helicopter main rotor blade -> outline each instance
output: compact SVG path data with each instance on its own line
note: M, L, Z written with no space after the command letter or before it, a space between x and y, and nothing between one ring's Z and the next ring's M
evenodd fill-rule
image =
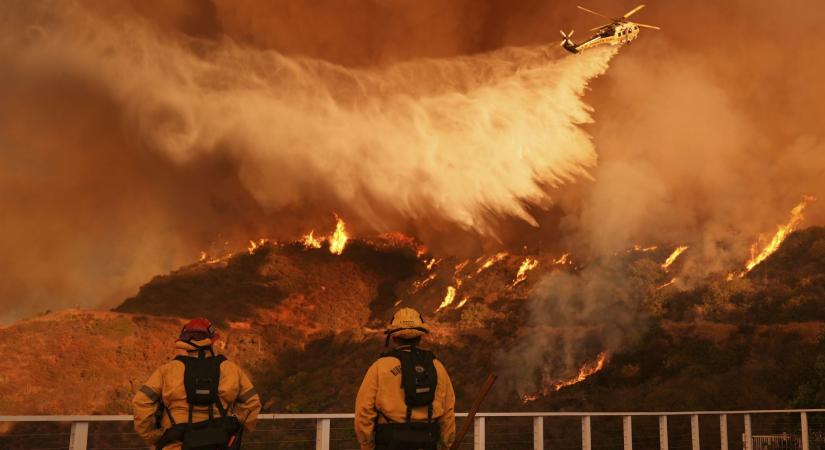
M630 17L630 16L634 14L646 6L643 4L641 4L625 14L623 16L625 19Z
M578 8L586 12L605 18L609 20L613 21L615 20L611 18L602 14L583 7L577 5Z
M633 23L640 27L645 28L647 28L657 30L661 30L661 28L657 26L650 25L634 22Z
M596 31L601 30L601 29L610 25L612 24L610 23L596 27L592 28L588 31Z

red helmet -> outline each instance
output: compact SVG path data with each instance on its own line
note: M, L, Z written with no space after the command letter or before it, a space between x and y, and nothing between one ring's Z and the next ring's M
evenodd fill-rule
M198 317L187 322L182 329L178 340L183 341L197 341L207 339L211 339L215 337L216 331L208 319L202 317Z

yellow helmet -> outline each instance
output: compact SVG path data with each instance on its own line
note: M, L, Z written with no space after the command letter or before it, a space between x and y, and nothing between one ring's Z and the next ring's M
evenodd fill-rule
M387 336L387 341L389 341L390 336L395 335L402 338L414 338L429 332L420 313L414 309L405 307L397 310L393 316L389 326L385 333Z

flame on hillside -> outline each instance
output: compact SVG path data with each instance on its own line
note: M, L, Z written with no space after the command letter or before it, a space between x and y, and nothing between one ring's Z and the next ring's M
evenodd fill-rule
M664 270L668 270L668 269L684 251L685 251L690 247L682 245L678 247L670 254L666 260L661 266Z
M257 242L253 240L249 240L249 245L247 249L248 250L249 254L253 254L257 249L261 247L268 242L268 239L262 238L260 238Z
M804 218L804 213L805 209L809 203L815 201L815 197L806 195L799 204L794 207L791 212L791 219L784 225L780 225L771 240L760 250L758 241L751 246L751 257L746 264L746 270L741 273L740 277L751 270L766 259L778 249L787 236L798 228Z
M314 236L314 230L311 230L308 234L303 236L300 241L306 248L321 248L322 244L322 240Z
M456 295L456 288L452 286L448 286L446 294L442 302L436 311L440 310L452 304L455 299Z
M466 304L469 299L469 296L464 296L457 306L456 309L460 309L461 308Z
M639 244L635 244L633 250L639 252L649 252L657 250L658 247L654 245L654 246L643 247L643 246Z
M529 257L527 257L521 264L518 271L515 279L512 284L513 287L526 280L528 273L539 265L539 260Z
M563 265L572 264L572 262L571 253L568 252L553 260L553 264L559 265Z
M540 394L526 394L522 396L522 402L525 404L534 401L540 396L547 396L551 391L558 391L566 387L580 383L604 368L608 358L607 352L601 352L594 361L587 362L581 367L576 375L568 379L559 381L553 384L551 388L546 387Z
M476 274L479 274L485 270L489 268L496 263L502 260L508 256L508 253L504 252L500 252L493 256L486 259L482 265L477 269ZM476 261L480 261L480 259Z
M321 248L324 240L326 240L329 244L329 250L332 254L341 255L349 238L349 237L346 231L346 224L341 218L336 215L336 227L332 235L325 237L314 236L314 229L300 239L300 243L306 248L316 249Z
M332 235L329 239L330 246L329 248L331 253L338 255L342 254L343 251L349 238L346 233L345 226L345 222L341 218L337 218L336 228Z

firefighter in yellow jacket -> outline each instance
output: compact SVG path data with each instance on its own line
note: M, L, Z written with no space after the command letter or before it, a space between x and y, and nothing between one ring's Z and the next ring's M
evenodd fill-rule
M208 319L198 318L190 321L184 326L176 343L177 357L156 370L144 385L140 387L133 400L134 428L145 441L158 449L179 450L185 438L188 442L187 447L203 444L197 448L239 448L242 431L253 431L261 406L260 398L248 377L237 365L220 355L216 356L212 347L216 334Z
M431 352L418 348L421 338L428 330L420 313L410 308L402 308L395 313L387 331L387 345L392 338L394 350L385 353L369 368L357 394L355 409L355 429L361 450L392 450L448 449L455 437L455 396L449 376L443 365Z

